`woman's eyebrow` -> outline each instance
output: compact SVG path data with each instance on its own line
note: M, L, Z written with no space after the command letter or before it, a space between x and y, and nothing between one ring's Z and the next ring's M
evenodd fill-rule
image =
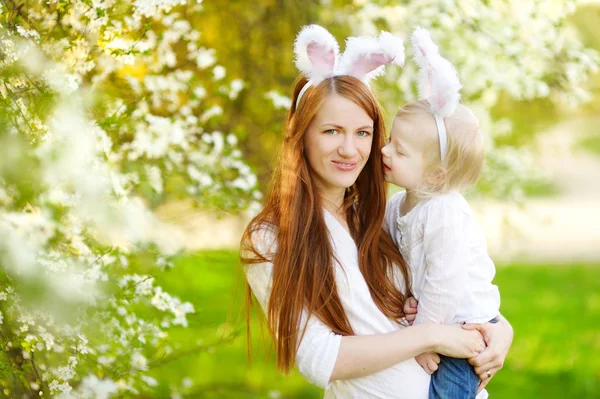
M343 127L334 123L324 123L320 126L322 127L326 127L325 126L329 127L333 127L341 130L345 129Z
M335 124L336 123L325 123L320 126L322 127L326 127L324 126L333 127L342 130L346 130L343 126ZM365 125L355 129L358 130L362 130L369 129L373 130L374 129L373 126L369 125Z

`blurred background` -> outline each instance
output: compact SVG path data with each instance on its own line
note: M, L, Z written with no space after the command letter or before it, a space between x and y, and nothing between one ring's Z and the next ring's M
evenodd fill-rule
M248 360L243 304L245 286L237 251L242 231L264 197L281 138L296 72L292 53L294 37L304 24L319 23L335 35L343 51L345 37L387 30L406 39L416 24L429 29L442 54L455 64L463 84L462 98L478 115L487 139L485 175L467 196L487 237L502 298L501 311L513 325L516 335L505 365L488 387L491 397L600 398L600 1L504 0L309 1L77 0L47 1L3 0L0 4L0 316L0 394L6 397L273 398L319 398L324 394L295 372L288 377L277 372L267 333L261 329L256 308L252 316L252 362ZM408 48L405 68L390 67L372 86L387 113L389 124L398 107L416 97L416 71Z

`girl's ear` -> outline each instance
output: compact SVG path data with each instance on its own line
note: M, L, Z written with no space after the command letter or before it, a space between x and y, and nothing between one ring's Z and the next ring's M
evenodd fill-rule
M431 186L438 187L443 185L443 184L446 180L448 173L447 169L442 166L439 166L428 176L427 181Z

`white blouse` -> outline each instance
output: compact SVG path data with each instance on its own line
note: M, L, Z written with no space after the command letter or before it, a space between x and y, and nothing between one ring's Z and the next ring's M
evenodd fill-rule
M325 398L389 398L424 399L428 398L430 377L413 358L399 363L394 366L364 377L335 381L328 383L337 358L342 337L336 334L315 316L311 316L308 321L308 327L297 351L296 365L301 374L311 383L325 389ZM334 261L337 287L342 304L353 329L357 335L368 335L389 333L406 327L388 318L381 312L372 299L367 285L359 269L357 246L346 229L328 212L324 210L324 217L329 233L335 257L339 261ZM267 262L246 266L246 276L252 290L263 310L266 310L272 286L272 263ZM273 228L265 228L253 238L257 249L268 258L278 249ZM395 273L397 288L404 290L404 284L400 273ZM303 323L306 318L306 313L303 318Z
M418 311L415 324L430 322L439 324L487 322L499 314L500 298L498 287L492 284L495 273L495 267L487 252L486 240L475 221L468 203L460 193L454 192L437 196L421 201L405 215L400 216L400 208L406 192L400 192L393 196L387 204L385 225L411 269L413 293L418 301Z

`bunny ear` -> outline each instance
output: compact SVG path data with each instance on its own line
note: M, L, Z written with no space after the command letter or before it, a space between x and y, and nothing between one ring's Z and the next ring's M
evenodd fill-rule
M453 114L459 102L461 85L457 72L451 63L440 55L437 45L433 42L428 31L422 28L417 27L411 36L411 40L414 52L414 59L420 69L418 80L418 84L419 98L425 99L429 102L432 113L436 114L442 117L448 116Z
M339 47L337 42L333 36L324 28L318 25L309 25L304 27L297 36L294 44L295 62L297 67L313 84L317 84L326 78L333 75L339 53Z
M387 32L382 32L378 38L365 36L348 38L346 42L346 49L340 60L340 64L336 74L353 76L368 84L371 79L384 73L385 65L392 62L398 65L403 65L405 59L403 41L399 38L394 36Z

